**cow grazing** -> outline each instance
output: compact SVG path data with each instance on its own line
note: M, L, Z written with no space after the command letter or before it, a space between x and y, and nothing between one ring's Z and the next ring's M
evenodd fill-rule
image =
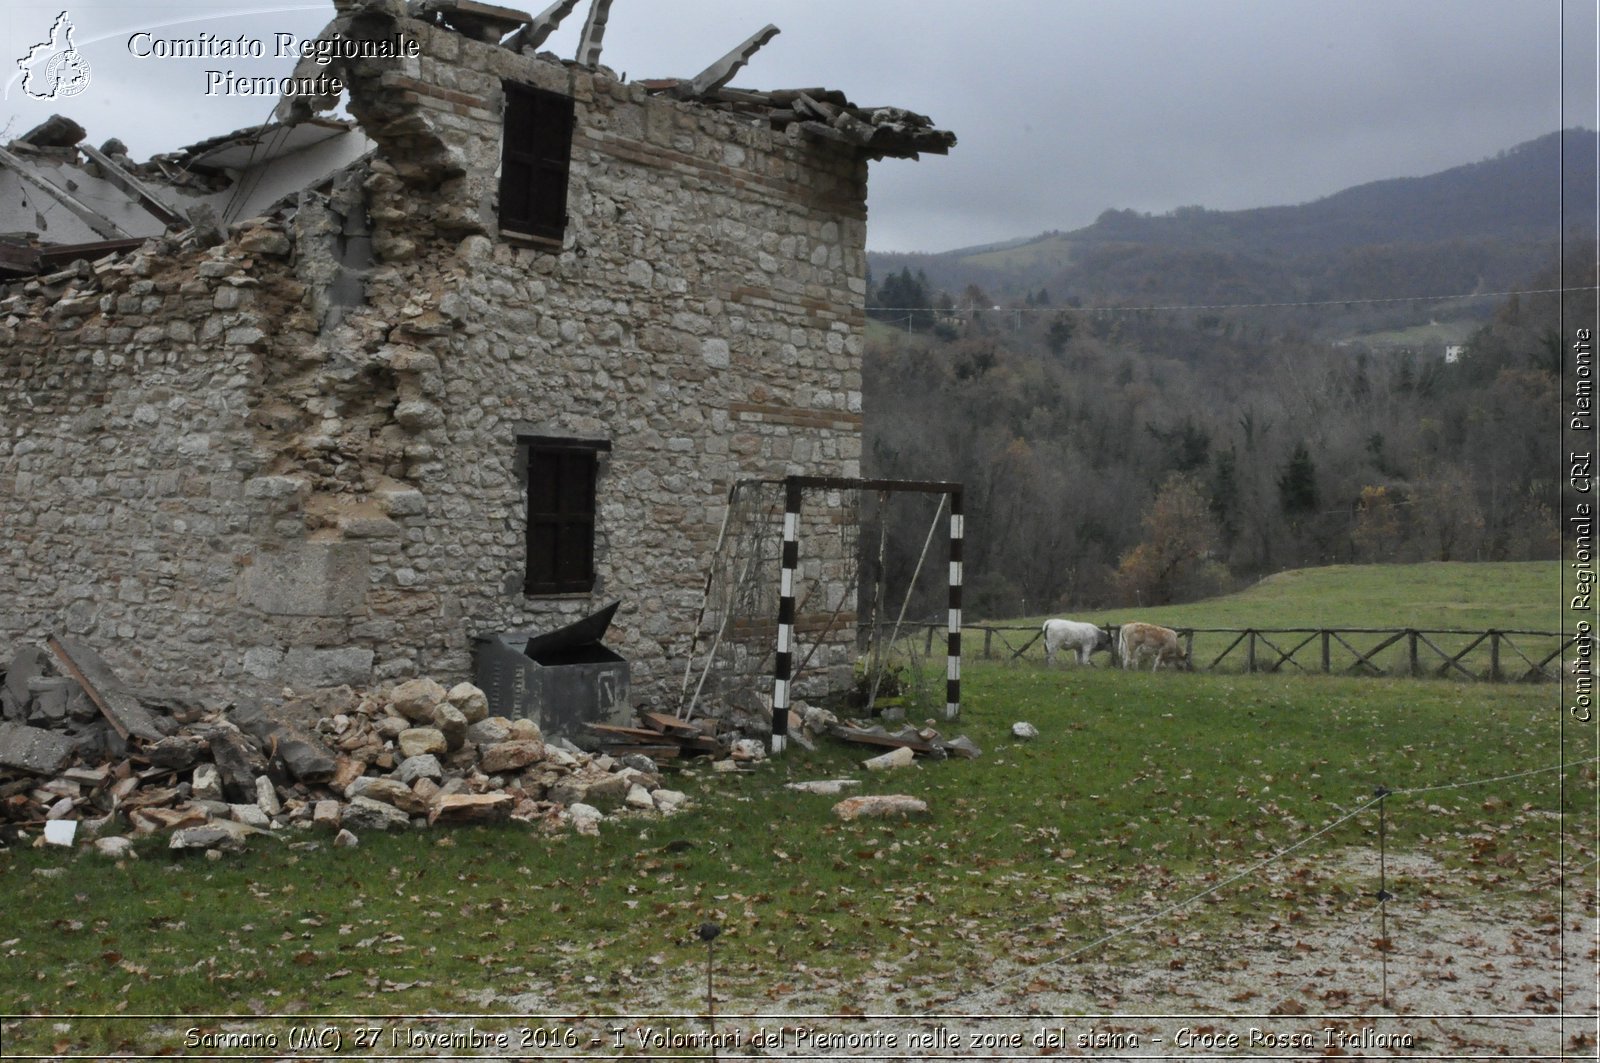
M1134 622L1121 625L1118 636L1118 654L1124 670L1137 666L1146 655L1153 657L1152 672L1165 661L1177 667L1189 667L1188 655L1180 646L1177 633L1171 629L1147 623Z
M1094 624L1062 619L1050 619L1043 624L1043 633L1047 666L1052 662L1057 652L1063 648L1077 652L1079 664L1091 664L1090 655L1095 652L1112 650L1112 640L1108 631Z

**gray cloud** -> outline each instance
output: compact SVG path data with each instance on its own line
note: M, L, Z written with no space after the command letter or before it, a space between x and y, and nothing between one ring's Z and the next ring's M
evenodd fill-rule
M1352 0L1335 4L1310 0L998 0L985 6L951 0L814 0L802 8L784 0L615 0L601 61L631 78L692 75L768 21L783 30L735 80L759 88L823 85L844 90L859 104L891 103L922 111L961 138L951 157L875 163L871 182L869 243L876 249L933 251L1081 226L1109 207L1159 212L1190 203L1221 209L1306 201L1364 181L1430 172L1475 160L1568 124L1595 125L1595 6L1587 0ZM14 86L1 106L13 136L57 109L73 114L97 142L115 134L141 157L264 120L272 101L204 96L204 68L229 65L246 74L287 73L288 63L131 59L125 34L187 19L174 33L314 34L328 19L332 5L249 3L224 8L199 0L9 0L0 48L8 70L66 5L95 72L90 90L65 104L27 100ZM573 54L582 8L549 44L558 54ZM1563 47L1567 66L1563 123Z

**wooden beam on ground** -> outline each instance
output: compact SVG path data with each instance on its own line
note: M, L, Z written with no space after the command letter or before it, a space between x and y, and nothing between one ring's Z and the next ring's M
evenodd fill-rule
M856 743L889 748L911 748L915 753L932 754L936 748L931 744L918 738L914 739L890 734L879 729L868 730L841 725L836 725L830 729L830 733L844 740Z
M76 680L122 738L136 737L150 741L158 741L166 736L157 724L156 717L145 708L94 650L65 637L52 637L47 640L47 646L61 669Z
M697 725L666 714L646 711L639 714L641 720L659 733L689 737L700 737L705 733Z

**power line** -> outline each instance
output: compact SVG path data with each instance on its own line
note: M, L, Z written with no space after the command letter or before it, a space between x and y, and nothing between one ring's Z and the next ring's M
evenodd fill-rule
M971 314L982 313L1017 314L1079 312L1087 314L1105 314L1139 312L1221 310L1371 305L1468 299L1503 298L1512 296L1590 292L1600 290L1600 286L1586 286L1449 294L1405 297L1360 298L1224 304L1191 304L1130 306L960 307L943 308L919 307L869 307L869 312L941 314Z

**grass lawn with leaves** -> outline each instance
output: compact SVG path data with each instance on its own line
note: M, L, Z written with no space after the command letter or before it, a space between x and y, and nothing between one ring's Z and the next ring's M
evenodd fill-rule
M7 917L0 948L0 1014L502 1013L596 1016L650 1007L693 1014L703 1003L705 950L695 929L716 921L719 1010L752 1012L777 1000L807 999L817 1010L922 1006L948 996L950 984L982 983L998 962L1050 964L1133 919L1206 891L1293 845L1295 866L1321 870L1295 877L1248 874L1182 912L1184 934L1226 938L1256 919L1367 905L1376 886L1344 857L1373 850L1379 821L1374 807L1317 833L1371 801L1375 788L1454 787L1388 797L1385 817L1389 853L1424 852L1451 872L1425 889L1434 902L1471 905L1508 887L1549 890L1565 836L1568 861L1594 858L1594 732L1565 725L1556 687L1314 677L1121 673L1107 669L973 663L965 673L963 718L939 729L972 736L985 754L867 777L858 764L871 751L830 741L813 753L796 748L746 774L689 769L672 784L691 793L694 807L669 819L615 817L594 837L541 835L513 825L364 837L358 850L332 850L326 837L291 831L213 863L145 843L139 859L114 864L91 853L36 848L0 854ZM156 1050L180 1045L182 1024L126 1017L57 1029L36 1019L5 1030L9 1051ZM923 821L840 823L830 811L838 799L786 790L785 782L841 777L864 779L862 790L924 797L932 811ZM1105 947L1131 957L1157 950L1171 923L1158 919ZM862 999L866 978L887 979L891 1000ZM1010 725L1025 719L1041 731L1034 741L1013 740Z

